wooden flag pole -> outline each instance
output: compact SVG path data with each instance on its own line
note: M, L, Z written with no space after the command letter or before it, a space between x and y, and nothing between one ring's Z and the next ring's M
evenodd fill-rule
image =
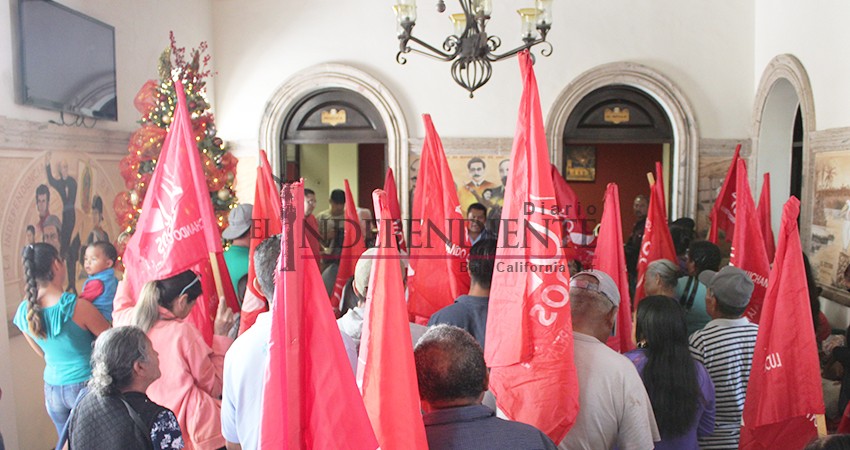
M817 427L818 437L822 437L827 435L827 431L825 419L825 414L816 414L815 417Z
M217 299L225 298L225 292L223 286L222 280L217 258L215 252L209 252L209 256L216 289L217 293Z
M654 176L653 173L649 172L647 174L648 184L649 182L650 187L654 186L655 182Z

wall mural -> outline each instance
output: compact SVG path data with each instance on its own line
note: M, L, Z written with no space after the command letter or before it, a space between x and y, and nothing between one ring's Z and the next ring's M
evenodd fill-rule
M834 289L833 293L845 290L842 282L844 273L850 263L850 151L815 154L815 166L813 218L811 232L810 260L817 279L821 284Z
M504 199L504 193L510 162L507 156L494 155L474 156L465 155L461 156L451 155L447 158L456 186L459 202L464 216L466 216L468 206L474 203L480 203L487 207L488 213L497 208L500 212Z
M68 274L68 290L79 291L87 276L83 268L83 257L87 245L97 241L114 242L119 235L112 210L112 201L123 184L118 173L118 161L95 160L90 154L73 152L39 153L35 158L3 158L4 173L19 175L0 178L0 190L9 194L2 222L2 247L4 276L7 298L23 297L24 279L20 258L23 247L32 242L46 242L57 248L65 261ZM18 301L6 301L8 317L12 317Z

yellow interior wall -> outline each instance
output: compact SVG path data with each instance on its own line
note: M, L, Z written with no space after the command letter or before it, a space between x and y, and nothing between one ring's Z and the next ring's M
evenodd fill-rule
M357 144L344 144L329 144L329 152L330 162L328 179L331 180L330 189L344 189L344 180L348 179L353 198L358 199L358 153Z

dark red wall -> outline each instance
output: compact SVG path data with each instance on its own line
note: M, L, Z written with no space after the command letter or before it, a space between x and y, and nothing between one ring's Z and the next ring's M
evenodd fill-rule
M578 145L591 145L596 147L596 178L594 182L568 182L580 201L582 208L593 225L598 224L602 217L603 201L607 184L614 181L619 187L621 215L623 225L623 236L625 241L628 237L635 221L632 205L635 197L639 194L649 195L649 188L646 173L655 171L655 162L662 161L664 147L660 144L574 144ZM593 209L587 210L592 205L595 209L595 214L590 214Z
M358 144L358 178L359 182L358 189L358 207L367 208L373 212L375 218L372 197L372 192L376 189L383 188L385 176L385 144Z

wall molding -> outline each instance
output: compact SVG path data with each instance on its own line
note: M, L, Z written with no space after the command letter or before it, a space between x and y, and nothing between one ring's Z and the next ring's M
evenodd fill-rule
M124 131L77 127L68 127L42 122L35 122L9 118L5 116L0 116L0 148L9 149L17 149L23 151L78 151L95 154L123 154L127 152L129 140L132 133Z

